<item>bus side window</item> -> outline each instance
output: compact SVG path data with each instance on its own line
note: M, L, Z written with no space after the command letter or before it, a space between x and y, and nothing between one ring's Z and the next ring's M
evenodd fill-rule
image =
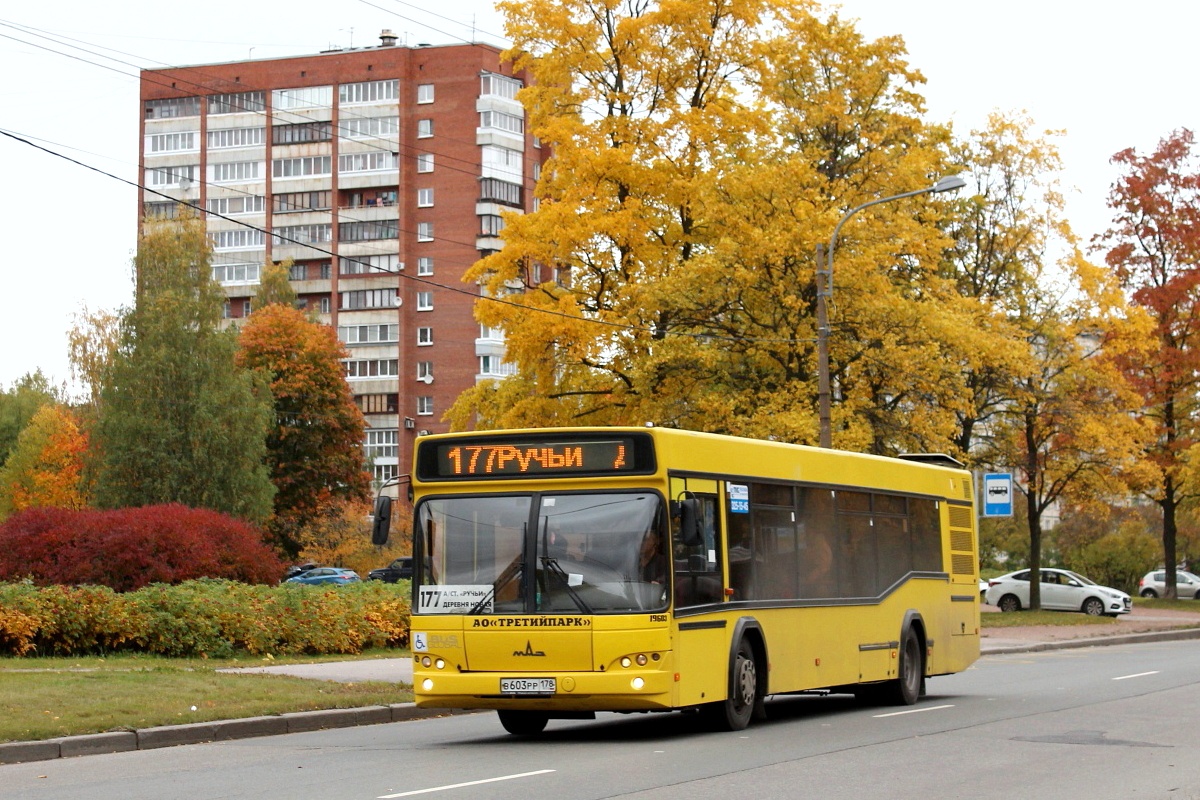
M672 536L675 543L673 555L675 574L675 603L677 607L701 605L721 602L723 595L723 584L721 578L719 561L716 556L720 546L719 524L716 496L699 495L698 520L702 542L689 547L681 542L678 516L672 516Z

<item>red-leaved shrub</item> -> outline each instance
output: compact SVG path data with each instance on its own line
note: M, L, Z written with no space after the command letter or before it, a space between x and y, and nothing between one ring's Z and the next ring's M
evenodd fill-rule
M265 542L261 531L248 523L217 512L174 504L104 511L89 509L31 508L11 516L0 527L0 580L32 579L36 584L90 584L106 586L118 591L132 591L153 583L174 584L201 577L220 578L251 583L275 583L284 571L279 557Z

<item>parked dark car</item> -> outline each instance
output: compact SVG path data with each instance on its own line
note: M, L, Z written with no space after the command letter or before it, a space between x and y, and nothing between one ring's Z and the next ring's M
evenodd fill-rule
M390 583L394 583L401 579L411 579L413 572L412 557L403 557L396 559L386 567L368 571L367 580L378 580Z
M285 581L319 566L315 563L309 562L307 563L294 565L287 568L283 580Z

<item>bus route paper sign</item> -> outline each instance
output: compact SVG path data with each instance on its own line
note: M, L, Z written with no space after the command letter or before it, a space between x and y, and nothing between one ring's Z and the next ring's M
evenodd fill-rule
M482 613L492 613L493 590L491 585L435 585L423 586L418 592L418 607L420 613L450 613L467 614L478 606Z
M732 484L728 484L728 492L730 504L730 513L749 513L749 494L747 485Z
M984 501L983 517L1011 517L1013 514L1012 477L1011 473L1003 473L999 474L985 474L983 479Z

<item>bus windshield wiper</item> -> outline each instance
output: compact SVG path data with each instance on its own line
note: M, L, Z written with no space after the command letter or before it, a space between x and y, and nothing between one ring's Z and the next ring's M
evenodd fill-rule
M523 571L522 555L518 554L514 559L497 578L479 602L474 605L467 613L467 615L476 615L481 613L495 597L499 590L506 586Z
M572 600L583 613L590 614L594 613L570 583L569 577L555 558L548 556L542 556L540 560L545 568L560 581L563 586Z

